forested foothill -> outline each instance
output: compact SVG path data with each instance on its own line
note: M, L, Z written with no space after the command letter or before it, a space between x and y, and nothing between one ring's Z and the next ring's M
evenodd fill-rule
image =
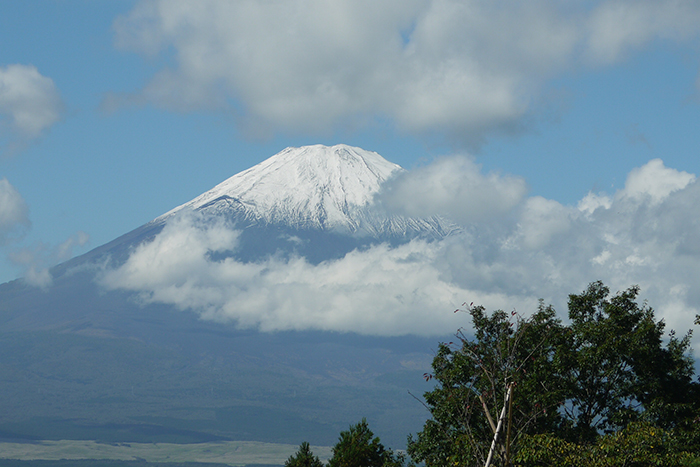
M418 434L408 436L408 456L385 449L364 420L341 434L328 467L393 466L418 463L429 467L478 466L550 467L589 466L597 467L700 466L700 380L695 376L690 344L692 329L681 335L666 330L663 320L656 320L652 307L638 301L639 287L633 287L613 295L602 282L594 282L582 293L569 295L567 324L557 317L554 309L541 301L537 311L526 317L515 311L487 313L482 306L464 306L472 321L471 331L459 330L453 342L441 343L426 379L436 383L434 389L423 395L431 417ZM319 466L320 462L303 443L299 452L288 460L286 467Z

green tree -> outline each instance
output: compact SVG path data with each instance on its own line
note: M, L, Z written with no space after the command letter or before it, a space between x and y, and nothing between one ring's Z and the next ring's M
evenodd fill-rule
M328 467L397 467L401 465L403 459L399 456L395 456L392 450L385 448L381 442L379 437L375 437L373 433L369 428L367 421L363 417L362 421L354 425L350 426L349 430L341 432L338 443L332 449L333 455L328 463Z
M323 464L317 456L315 456L311 450L308 442L303 441L296 453L288 458L284 465L286 467L323 467Z
M567 439L593 442L600 432L611 433L621 429L631 422L644 418L666 428L673 428L691 413L693 403L697 398L697 384L692 383L693 361L689 354L690 332L680 339L671 331L667 345L663 345L665 322L655 320L654 310L645 303L640 306L636 300L640 288L632 287L610 298L610 290L600 282L594 282L582 294L569 296L569 316L571 323L566 330L565 345L559 347L558 370L567 379L567 402L563 407L568 426Z
M582 453L600 441L600 436L609 432L608 444L619 445L630 438L614 438L632 423L646 423L658 430L671 433L680 452L697 452L700 445L700 384L693 381L693 362L689 355L690 332L680 339L671 332L664 345L664 321L656 321L651 307L636 302L639 289L634 287L613 296L601 282L594 282L581 294L569 296L569 325L562 325L552 308L540 303L539 309L528 319L498 311L487 316L482 307L469 307L474 335L468 337L460 330L457 343L441 344L433 363L433 373L425 376L437 380L436 387L424 395L432 416L415 438L410 435L408 450L412 458L429 466L484 465L489 457L494 465L508 465L518 453L521 443L532 443L540 434L562 459ZM506 430L499 432L496 420L507 412ZM506 409L506 395L512 387L512 408ZM596 455L606 452L602 444Z
M566 396L563 392L564 382L552 370L557 349L561 342L563 329L552 308L541 303L537 311L528 319L524 319L514 312L497 311L488 316L481 306L467 308L473 324L474 339L469 339L462 330L457 335L457 343L441 344L433 361L433 373L425 377L437 381L437 388L425 394L426 403L432 415L416 438L409 437L408 451L412 458L429 466L483 465L488 457L508 389L512 388L512 414L499 433L501 441L495 454L499 464L505 464L511 447L522 435L557 430L562 423L561 415L557 409Z

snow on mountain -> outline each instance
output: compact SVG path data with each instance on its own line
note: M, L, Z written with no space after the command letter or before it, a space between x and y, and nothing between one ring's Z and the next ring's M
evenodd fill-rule
M402 235L420 233L442 236L450 230L440 218L412 219L383 213L372 206L373 199L383 183L402 170L400 166L388 161L376 153L343 144L330 147L318 145L286 149L255 166L231 177L205 193L159 217L154 222L162 222L184 209L192 209L210 215L242 219L257 225L280 224L299 229L320 229L352 234L376 236L383 234Z

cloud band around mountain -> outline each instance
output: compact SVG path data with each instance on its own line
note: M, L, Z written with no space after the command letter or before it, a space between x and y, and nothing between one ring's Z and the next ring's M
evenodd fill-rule
M699 206L700 186L693 175L665 167L658 159L630 172L625 187L612 195L590 193L574 208L540 197L523 197L507 210L492 209L490 217L465 225L462 233L437 241L414 240L397 248L382 244L314 265L299 257L286 258L272 257L260 262L242 263L231 258L217 259L216 252L236 250L239 236L224 224L205 222L194 212L173 219L152 242L140 245L123 266L103 272L102 285L138 292L144 301L170 304L199 313L202 318L234 323L239 326L267 331L311 329L379 335L443 335L453 332L467 320L452 312L464 302L482 304L489 309L515 309L527 314L535 309L539 297L552 304L565 319L567 294L581 292L589 282L600 279L617 291L638 283L644 296L670 328L683 332L692 327L693 318L700 308L700 246ZM481 181L497 189L504 180L483 175ZM436 207L459 206L456 201L437 200ZM453 188L454 197L464 196L457 186ZM436 171L451 166L438 164Z

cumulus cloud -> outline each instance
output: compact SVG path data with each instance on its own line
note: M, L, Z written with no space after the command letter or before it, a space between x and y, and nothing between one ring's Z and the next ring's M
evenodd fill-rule
M666 168L661 159L654 159L642 167L632 170L627 179L621 195L636 198L649 198L652 204L657 204L664 200L672 193L682 189L696 180L696 176L685 172L680 172L674 169Z
M700 186L693 175L664 166L660 160L654 160L630 172L625 187L612 194L589 194L574 207L540 197L506 196L505 208L495 212L488 223L470 222L460 233L432 243L418 240L399 246L379 245L314 265L299 257L272 257L253 263L238 262L226 254L238 249L238 234L222 223L213 223L192 213L172 220L152 242L140 245L122 267L105 270L100 282L107 287L137 291L143 301L165 303L199 313L201 317L265 331L315 329L382 335L414 334L431 335L450 333L466 321L451 312L463 302L482 304L491 309L516 309L526 314L535 309L539 297L554 305L565 319L567 294L581 292L591 281L602 280L615 292L636 284L670 329L688 330L700 308L700 204ZM472 220L459 203L445 202L438 196L421 210L433 205ZM486 192L502 187L505 177L473 174ZM428 180L432 170L442 174L442 163L474 168L466 159L438 160L435 167L418 169ZM409 188L414 182L408 175L404 180Z
M700 21L700 4L685 0L601 0L589 3L546 1L511 2L487 0L391 0L380 2L365 0L259 2L255 0L229 1L143 0L128 14L114 21L116 47L154 57L162 53L172 58L139 93L132 95L111 94L104 100L107 106L148 103L183 111L206 108L238 112L242 126L260 131L322 131L343 124L361 125L388 118L402 130L421 133L439 133L476 146L492 131L516 131L547 80L572 69L613 63L657 38L681 42L698 36Z
M51 79L40 74L34 66L28 65L15 64L0 68L0 130L7 134L10 142L10 149L36 138L53 125L60 120L63 109L63 104L58 91Z
M509 212L522 201L527 191L527 186L523 178L507 175L503 176L496 173L482 174L480 165L476 164L472 158L461 156L441 158L426 166L401 173L387 183L378 197L379 201L391 211L405 216L423 218L435 215L445 215L460 223L466 224L486 221L494 217L501 218L504 214Z

